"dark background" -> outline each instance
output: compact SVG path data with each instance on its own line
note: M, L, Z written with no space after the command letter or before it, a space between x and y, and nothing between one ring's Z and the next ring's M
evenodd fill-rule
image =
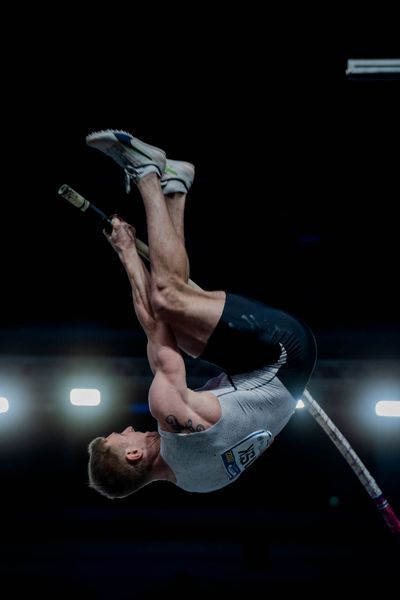
M115 9L115 14L97 14L93 24L63 11L52 16L52 27L40 26L41 14L24 15L36 25L19 32L24 58L9 46L4 72L2 233L1 238L0 391L16 409L0 417L0 460L4 522L1 547L2 578L19 591L37 591L50 598L60 586L77 597L102 598L114 593L124 599L167 590L199 595L212 592L249 593L299 589L317 593L328 585L335 592L351 581L361 589L386 588L393 579L398 547L364 490L325 434L305 411L297 413L265 456L233 486L207 496L187 494L166 484L154 484L126 500L110 502L87 488L86 445L94 436L134 423L147 429L155 427L147 413L140 413L150 378L144 357L145 341L133 313L128 283L118 260L98 230L56 194L61 183L69 184L108 213L117 212L136 225L139 238L146 240L144 212L136 189L126 197L122 170L111 160L85 145L85 136L95 129L120 128L166 150L169 157L194 162L197 175L187 203L186 226L192 278L207 289L224 289L250 295L290 311L308 322L316 334L320 358L310 390L360 455L398 513L399 423L378 422L372 411L382 383L399 395L398 197L399 81L345 79L347 58L395 58L400 57L393 19L350 20L348 14L266 16L232 11L222 18L180 13L178 20L127 15ZM77 381L102 386L105 410L100 414L68 412L67 388ZM213 371L188 359L188 382L196 385Z

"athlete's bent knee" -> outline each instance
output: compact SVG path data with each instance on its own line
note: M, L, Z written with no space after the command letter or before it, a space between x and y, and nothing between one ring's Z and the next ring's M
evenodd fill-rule
M180 287L179 282L175 282L172 280L165 285L161 286L155 285L152 287L151 300L152 308L156 315L162 318L167 318L170 314L175 316L178 314L183 313L185 305L184 296Z

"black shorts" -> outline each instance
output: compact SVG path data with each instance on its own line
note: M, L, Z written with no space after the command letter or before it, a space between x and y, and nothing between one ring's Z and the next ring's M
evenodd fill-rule
M268 306L258 301L239 295L227 293L223 313L200 358L220 367L230 376L250 372L268 366L280 365L277 376L294 398L299 399L302 395L313 372L316 360L316 345L314 336L307 325L285 312ZM282 350L286 351L285 364L281 364Z

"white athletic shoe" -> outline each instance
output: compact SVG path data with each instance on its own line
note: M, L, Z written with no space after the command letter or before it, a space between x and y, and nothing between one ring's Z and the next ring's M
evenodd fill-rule
M86 137L86 141L89 146L100 150L112 158L124 169L125 175L126 192L129 193L131 186L131 179L136 183L146 175L150 173L155 172L161 178L164 172L166 164L166 155L164 151L141 141L130 134L126 132L118 130L101 130L103 131L93 132Z
M178 161L167 159L167 160L163 175L161 179L161 185L164 195L170 194L178 192L187 193L189 190L193 182L195 172L195 168L193 164L186 162Z

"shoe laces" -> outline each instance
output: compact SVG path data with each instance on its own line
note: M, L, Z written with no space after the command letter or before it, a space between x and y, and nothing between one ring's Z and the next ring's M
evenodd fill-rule
M128 164L124 169L125 181L125 190L127 194L129 194L131 190L131 184L132 180L135 184L137 179L137 175L136 171L133 166Z
M125 189L127 194L129 194L131 190L131 181L136 182L137 180L137 172L135 168L130 164L125 155L117 145L107 152L108 154L122 166L124 170L125 180Z

